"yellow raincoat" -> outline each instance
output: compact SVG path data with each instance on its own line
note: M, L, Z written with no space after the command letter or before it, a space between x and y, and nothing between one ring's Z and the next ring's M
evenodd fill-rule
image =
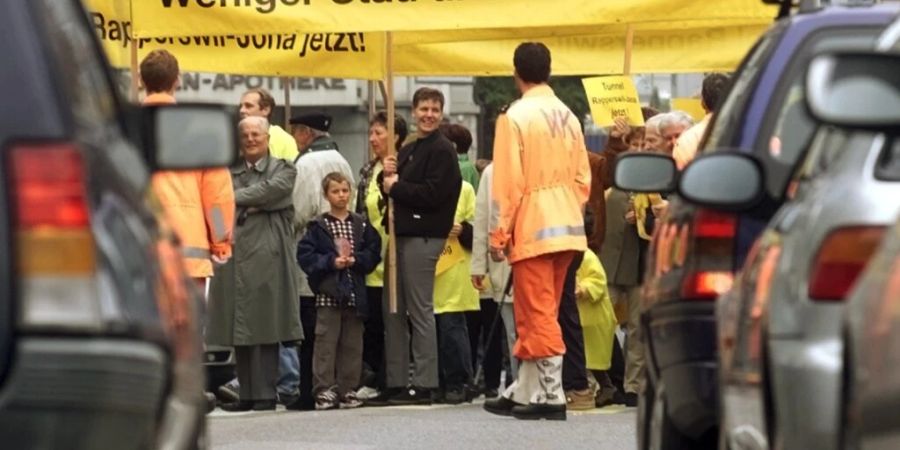
M469 250L463 249L464 257L455 262L451 267L436 276L434 286L434 308L435 314L479 310L479 294L471 282L471 273L470 269L472 256ZM471 225L474 221L476 192L470 183L463 181L454 219L455 223L469 222Z
M607 370L611 366L612 346L617 322L608 290L606 274L597 255L590 250L584 252L583 260L576 274L577 296L577 304L583 332L587 368L593 370Z

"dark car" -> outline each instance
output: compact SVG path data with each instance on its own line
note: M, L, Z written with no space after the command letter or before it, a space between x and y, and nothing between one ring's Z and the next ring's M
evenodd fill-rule
M75 0L7 0L0 16L0 54L5 62L0 74L0 90L5 101L0 113L0 441L6 449L76 449L194 448L204 425L203 369L197 292L186 277L176 238L162 226L161 211L148 186L153 170L224 166L232 160L235 146L234 117L215 107L170 106L144 109L122 105L105 60L81 3Z
M877 36L898 12L897 5L862 5L846 7L837 6L806 11L779 20L754 46L734 76L730 90L714 117L701 144L700 154L730 149L754 156L764 174L763 198L749 212L733 213L699 207L673 195L666 216L658 222L648 253L643 292L641 328L646 350L646 385L639 397L638 426L640 448L710 448L717 445L720 419L719 380L715 300L731 288L736 270L741 267L752 245L784 199L787 186L819 125L806 110L803 95L805 69L814 53L831 49L872 47ZM617 184L625 190L640 190L638 185L629 185L626 172L643 164L627 164L626 156L616 169ZM637 162L643 155L636 155L631 162Z

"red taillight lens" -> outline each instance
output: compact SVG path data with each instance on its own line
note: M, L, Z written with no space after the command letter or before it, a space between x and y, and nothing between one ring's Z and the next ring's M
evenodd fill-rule
M732 214L721 213L707 210L701 210L697 212L694 221L694 234L696 238L733 238L736 233L736 227L737 223L736 216Z
M808 289L810 298L815 300L834 301L843 300L868 262L880 243L886 227L874 226L860 226L843 228L831 232L825 239L816 256L810 273Z
M733 282L733 273L725 271L703 271L689 275L686 279L682 288L682 298L688 299L707 300L713 300L730 289Z
M85 199L84 168L80 151L69 144L46 144L44 145L18 146L10 150L10 169L9 174L12 179L17 208L16 221L19 230L40 228L46 226L58 228L82 228L88 225L88 209Z

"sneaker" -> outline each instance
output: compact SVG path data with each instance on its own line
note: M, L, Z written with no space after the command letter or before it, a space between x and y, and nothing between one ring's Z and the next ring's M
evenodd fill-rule
M316 395L316 399L315 410L327 410L336 409L340 406L337 393L331 389L327 389L322 391Z
M348 409L357 408L363 405L363 402L359 399L354 391L348 391L341 399L339 405L340 409Z
M229 402L236 402L240 400L239 392L240 390L240 386L237 378L235 378L230 381L224 384L217 389L217 392L222 399Z
M393 406L406 405L431 405L432 401L430 389L411 387L388 399L388 404Z
M292 405L296 403L300 399L300 394L299 390L292 393L285 393L277 392L277 403L281 404L285 406Z
M360 400L365 401L379 396L381 392L377 389L372 387L367 386L363 386L358 390L356 392L356 397Z
M566 409L576 411L589 410L595 408L595 401L593 392L588 388L581 390L572 390L566 392Z

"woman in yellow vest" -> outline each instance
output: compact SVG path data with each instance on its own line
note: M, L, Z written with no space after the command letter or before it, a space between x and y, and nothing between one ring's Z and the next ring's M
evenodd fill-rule
M466 387L472 378L471 350L465 312L479 310L479 293L470 282L471 274L472 225L475 215L476 194L473 186L464 180L461 190L455 214L454 225L444 250L437 264L434 288L434 307L438 337L441 386L444 391L444 402L451 404L457 404L467 400Z

